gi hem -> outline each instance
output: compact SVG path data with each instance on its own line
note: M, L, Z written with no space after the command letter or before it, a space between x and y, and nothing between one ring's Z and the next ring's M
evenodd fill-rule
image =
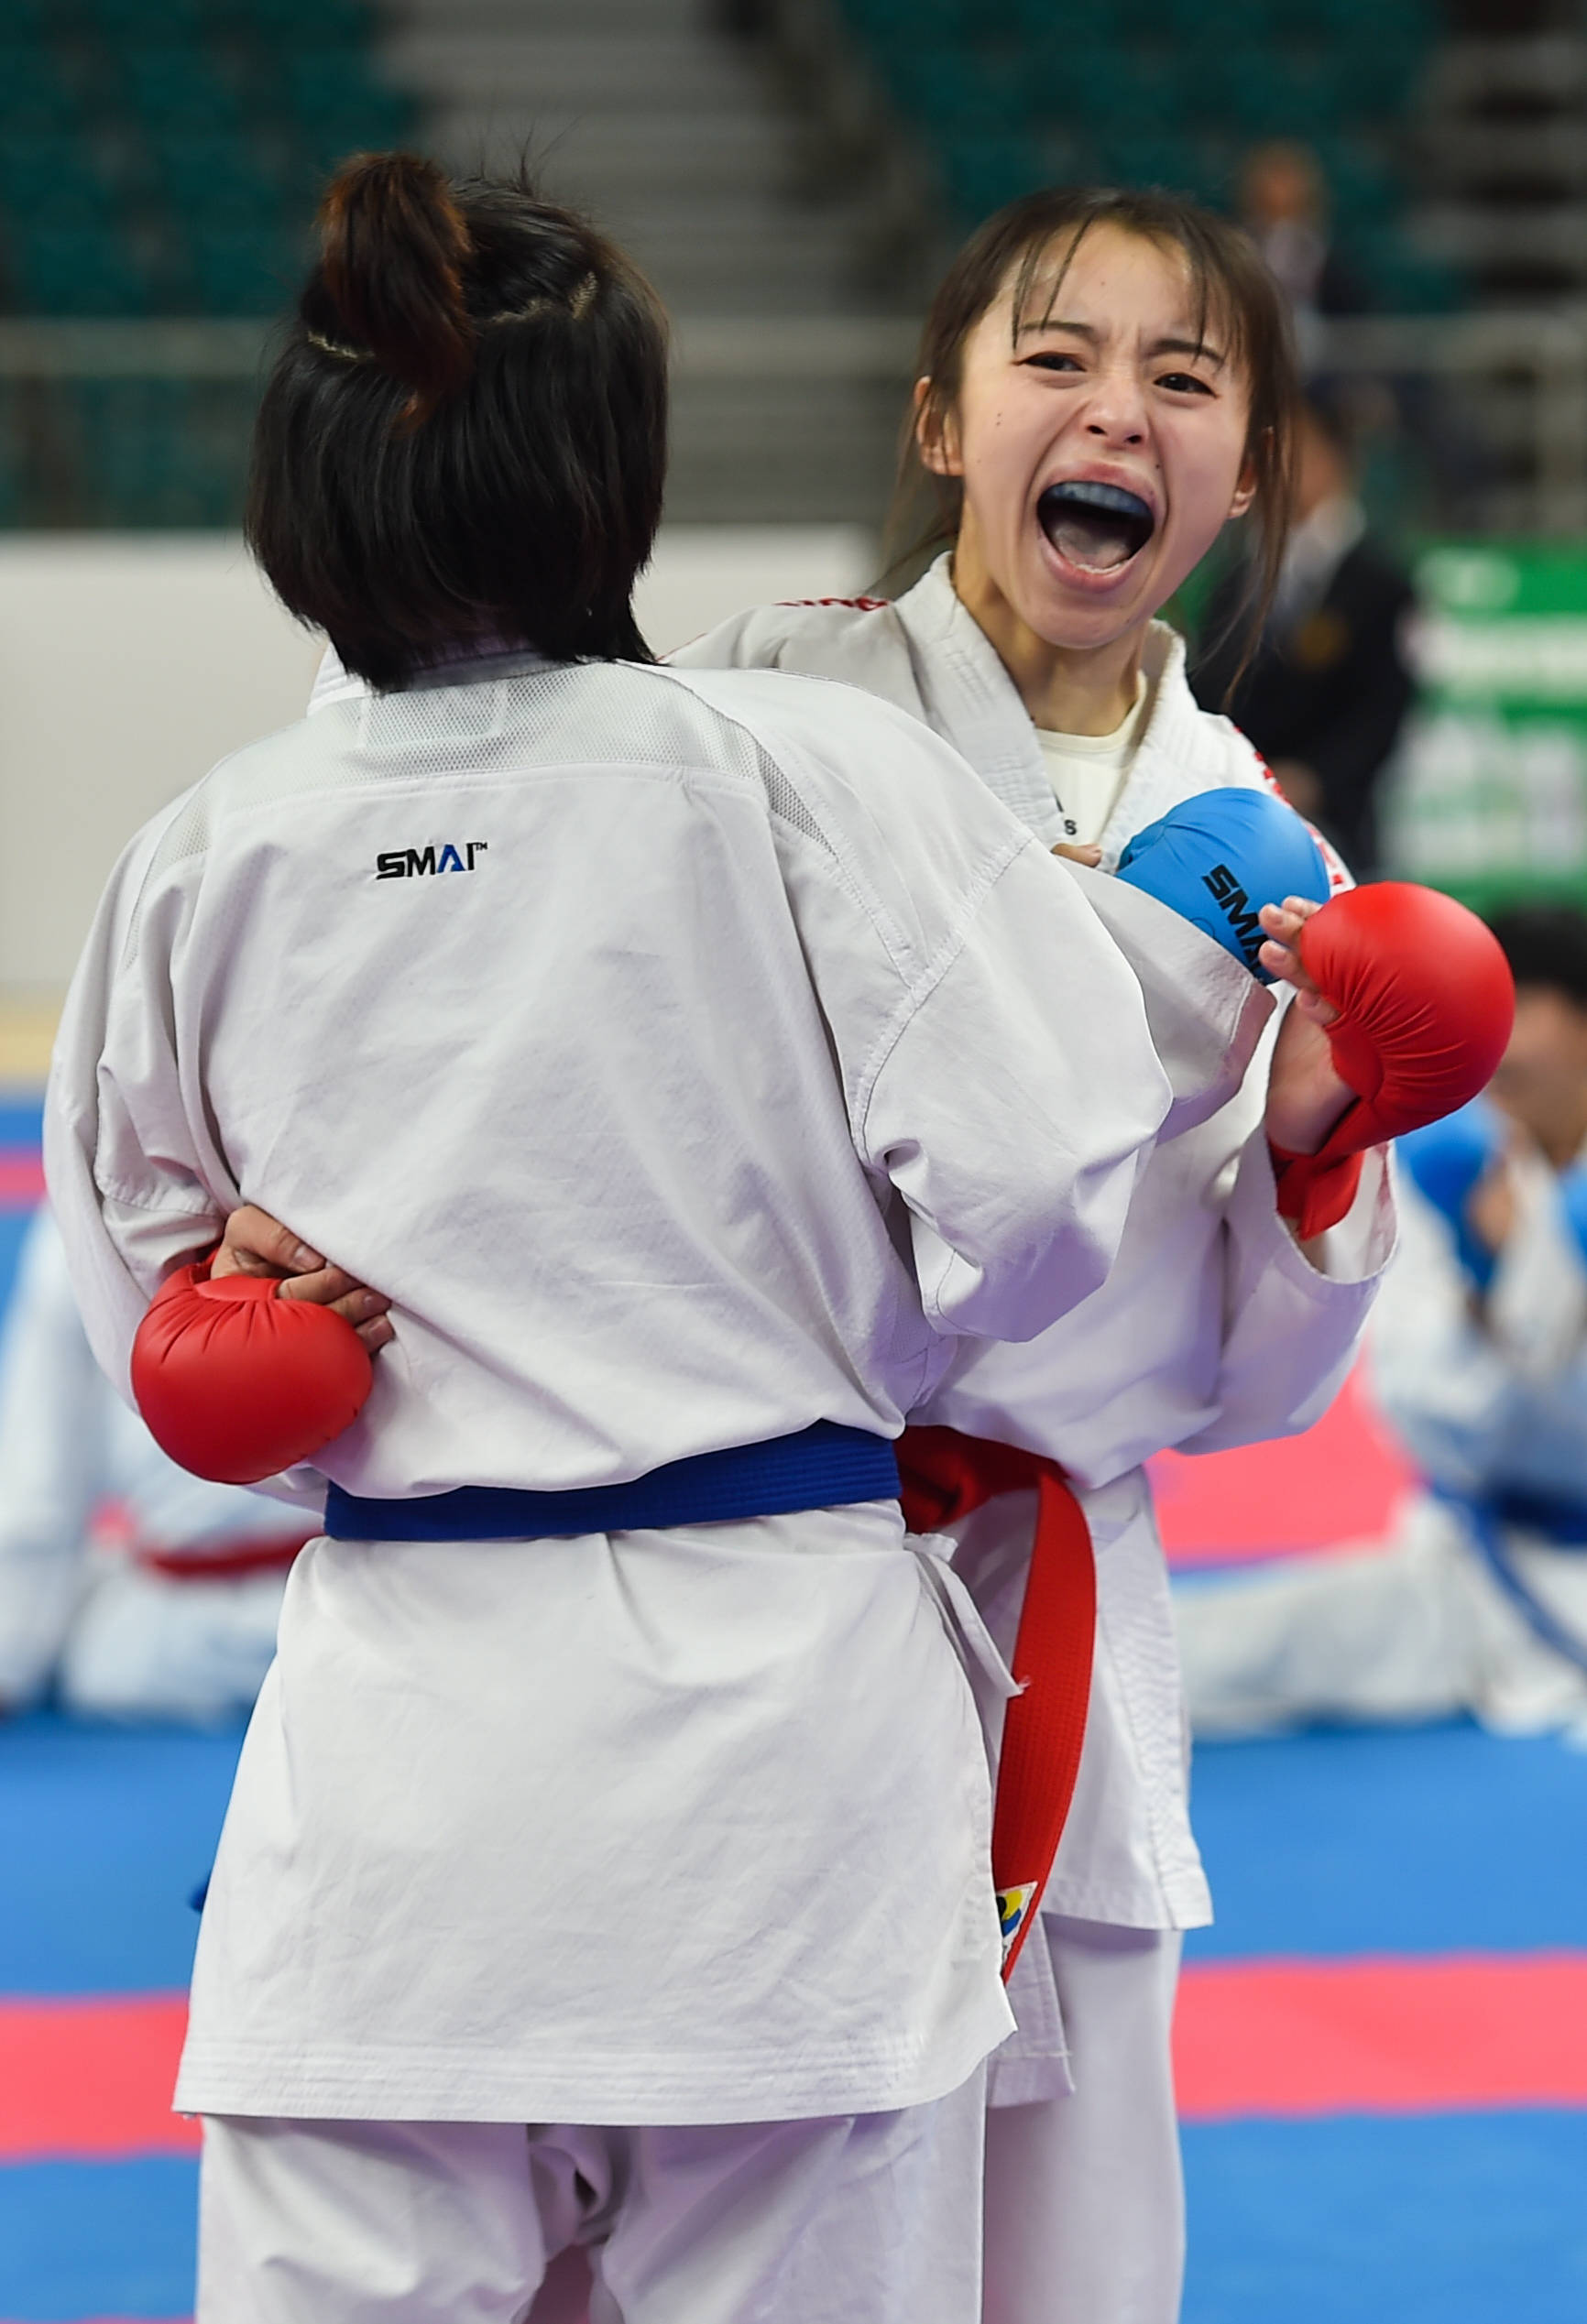
M291 2053L239 2044L190 2043L182 2060L172 2108L178 2112L319 2120L498 2122L570 2122L594 2125L684 2126L877 2113L930 2103L958 2089L1012 2031L1012 2014L1000 1987L947 2039L906 2043L856 2057L852 2050L789 2061L784 2057L734 2062L715 2055L553 2058L375 2049Z

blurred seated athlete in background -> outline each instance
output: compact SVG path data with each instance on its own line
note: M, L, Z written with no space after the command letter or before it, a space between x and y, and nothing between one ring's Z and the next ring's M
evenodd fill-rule
M1515 1033L1486 1098L1400 1143L1403 1242L1378 1304L1371 1344L1377 1400L1425 1473L1427 1484L1387 1544L1180 1588L1175 1597L1193 1729L1205 1736L1262 1731L1317 1719L1412 1721L1469 1711L1493 1729L1515 1732L1587 1727L1587 913L1561 905L1516 907L1493 919L1518 986Z
M1409 579L1373 537L1357 493L1354 458L1344 424L1331 407L1314 401L1304 407L1297 430L1295 514L1272 606L1248 668L1240 673L1244 644L1240 611L1251 585L1243 562L1225 572L1212 594L1200 634L1206 642L1192 672L1192 688L1203 708L1227 713L1261 753L1290 803L1322 830L1362 878L1373 876L1378 858L1376 801L1380 781L1413 696L1414 685L1403 638L1415 601Z
M51 1688L71 1711L117 1718L221 1721L247 1712L274 1653L277 1620L288 1566L310 1529L302 1514L250 1491L206 1483L181 1470L162 1454L98 1369L80 1322L52 1216L41 1207L27 1235L0 1345L0 1713L26 1708Z

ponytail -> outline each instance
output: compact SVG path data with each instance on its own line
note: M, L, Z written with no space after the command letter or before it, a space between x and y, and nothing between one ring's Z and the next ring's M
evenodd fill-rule
M444 177L433 163L405 153L357 156L340 168L324 195L318 219L322 247L321 280L335 318L335 335L310 333L323 352L345 361L369 360L411 391L399 417L399 426L416 428L468 379L474 368L477 334L466 307L464 277L473 249L466 223Z

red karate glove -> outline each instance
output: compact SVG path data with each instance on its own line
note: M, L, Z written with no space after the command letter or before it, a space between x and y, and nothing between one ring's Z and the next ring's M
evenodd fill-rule
M277 1297L277 1281L239 1274L211 1282L208 1258L177 1271L162 1285L137 1333L131 1360L131 1384L139 1410L157 1443L181 1467L213 1482L254 1484L312 1457L351 1424L371 1391L371 1361L354 1327L325 1306Z
M1326 1029L1335 1070L1357 1096L1316 1154L1297 1157L1274 1146L1278 1209L1307 1240L1342 1219L1354 1197L1363 1150L1445 1117L1475 1097L1488 1084L1508 1042L1514 1017L1514 983L1497 940L1477 917L1445 894L1410 883L1388 881L1352 889L1333 899L1306 922L1298 942L1301 965L1339 1015Z

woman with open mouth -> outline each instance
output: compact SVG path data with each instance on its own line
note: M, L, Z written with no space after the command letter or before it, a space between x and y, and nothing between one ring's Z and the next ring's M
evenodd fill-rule
M1183 1930L1210 1919L1210 1900L1188 1821L1183 1714L1166 1577L1143 1463L1169 1446L1206 1451L1297 1431L1319 1415L1349 1366L1394 1239L1393 1208L1381 1149L1368 1154L1349 1210L1305 1246L1276 1214L1273 1148L1314 1153L1351 1098L1304 1001L1232 1075L1226 1103L1156 1148L1142 1173L1113 1273L1067 1318L1024 1346L966 1345L903 1441L947 1452L959 1484L956 1560L1005 1655L1018 1626L1040 1507L1056 1482L1077 1498L1096 1554L1097 1636L1078 1787L1034 1936L1017 1955L1010 1991L1020 2028L994 2060L988 2125L985 2315L989 2324L1174 2324L1184 2267L1183 2198L1168 2041ZM1200 711L1188 688L1183 642L1157 616L1233 518L1260 527L1262 589L1271 592L1286 532L1294 370L1279 295L1251 245L1223 221L1166 196L1061 190L1027 197L982 226L950 269L927 318L900 496L933 494L937 562L900 599L765 606L736 616L673 658L691 667L768 666L843 681L900 704L956 746L998 796L1100 896L1131 839L1180 802L1220 787L1267 788L1262 761L1227 720ZM255 1209L229 1224L227 1265L291 1269L291 1237ZM342 1303L373 1347L382 1342L381 1302L333 1270L288 1289ZM1209 944L1208 977L1246 979L1246 969ZM1267 911L1267 935L1294 939L1301 914ZM1168 981L1165 963L1138 959L1147 991ZM1008 1447L1029 1471L1009 1490Z
M1395 1238L1382 1152L1369 1156L1354 1202L1340 1224L1303 1247L1276 1214L1270 1146L1311 1151L1341 1101L1321 1060L1308 1080L1300 1045L1317 1031L1291 1009L1280 1049L1264 1042L1230 1104L1154 1154L1139 1186L1118 1263L1103 1289L1030 1346L969 1348L915 1422L953 1433L960 1468L989 1441L1047 1456L1078 1492L1097 1553L1098 1639L1078 1788L1034 1938L1019 1955L1011 1992L1022 2029L994 2062L987 2162L986 2324L1174 2324L1183 2275L1183 2196L1168 2044L1182 1931L1212 1916L1188 1818L1181 1700L1164 1565L1143 1463L1167 1446L1206 1451L1295 1432L1319 1415L1347 1368ZM1232 519L1260 528L1255 635L1286 540L1295 377L1280 298L1254 251L1231 226L1189 203L1157 194L1055 190L1013 203L980 228L948 272L927 317L892 533L897 540L923 487L936 505L924 540L942 553L898 601L764 607L734 617L673 658L689 665L763 664L848 681L908 707L959 748L999 796L1056 850L1111 873L1133 835L1181 801L1222 785L1266 787L1267 772L1244 737L1190 695L1183 640L1158 616ZM958 1563L1005 1653L1019 1620L1038 1505L1031 1490L999 1493L953 1523Z

